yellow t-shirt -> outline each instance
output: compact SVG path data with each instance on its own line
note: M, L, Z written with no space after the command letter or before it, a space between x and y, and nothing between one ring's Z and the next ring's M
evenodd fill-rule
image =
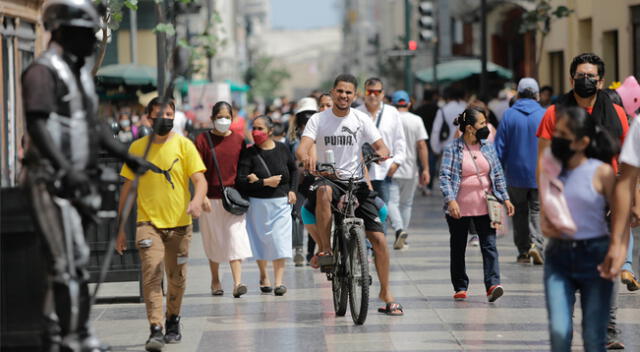
M191 175L198 172L204 172L206 168L194 144L188 139L178 134L174 134L164 143L160 144L152 143L147 160L158 167L154 170L149 170L140 177L137 193L137 222L150 221L156 228L170 228L188 225L192 223L191 216L186 213L191 197L189 189L189 180ZM146 136L133 142L128 150L133 155L143 156L149 137ZM120 175L132 181L135 175L125 163L122 168Z

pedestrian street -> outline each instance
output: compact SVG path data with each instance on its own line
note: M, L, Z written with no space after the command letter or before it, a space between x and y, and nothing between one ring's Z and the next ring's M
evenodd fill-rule
M243 281L249 288L249 294L237 299L231 297L232 283L228 264L222 264L224 297L213 297L210 293L210 274L199 233L195 233L192 243L186 292L182 308L183 338L181 344L167 345L165 351L464 351L549 351L547 321L542 280L543 266L515 264L516 254L511 233L498 239L501 275L505 293L496 303L487 304L482 279L482 262L479 247L467 247L467 272L471 280L469 300L454 303L449 275L449 248L447 227L442 213L440 196L425 197L417 192L414 207L408 247L401 251L392 250L392 236L388 235L391 258L391 281L393 293L406 310L403 317L384 316L376 311L383 304L376 298L379 287L375 273L368 318L363 326L354 326L348 311L346 317L336 317L333 311L330 283L325 276L309 267L294 267L290 261L287 265L284 283L288 288L286 296L261 295L258 286L258 270L254 261L243 263ZM117 304L98 304L93 307L93 324L99 337L116 351L143 351L148 329L144 304L121 303ZM619 288L618 326L627 351L640 351L640 293L629 293L624 286ZM100 296L105 297L135 295L138 289L138 282L104 284ZM574 319L575 332L572 344L575 350L583 350L580 332L581 310L577 308Z

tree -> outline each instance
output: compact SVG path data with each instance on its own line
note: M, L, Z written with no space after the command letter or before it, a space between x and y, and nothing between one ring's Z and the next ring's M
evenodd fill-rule
M253 100L257 98L261 98L265 100L270 100L276 97L276 93L280 89L283 82L291 77L287 69L275 67L273 65L273 58L266 56L260 56L253 60L252 64L248 69L245 75L246 81L251 88L250 95L250 99Z
M138 0L107 0L106 3L107 10L102 18L101 29L102 38L98 46L98 55L96 56L96 60L92 69L92 74L94 77L101 66L105 56L109 38L112 32L118 29L123 18L123 7L134 10L137 10L137 6ZM93 0L97 3L103 3L103 0Z
M535 76L538 76L545 40L550 31L552 20L560 19L568 16L575 11L563 5L561 5L554 8L551 5L549 0L538 0L538 3L535 9L523 13L521 26L520 27L520 33L524 33L532 31L540 35L540 40L538 49L536 55L535 72Z

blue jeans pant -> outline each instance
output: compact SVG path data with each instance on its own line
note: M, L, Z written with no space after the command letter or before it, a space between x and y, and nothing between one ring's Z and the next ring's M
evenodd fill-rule
M545 296L549 319L549 325L551 348L552 352L559 352L570 351L573 337L573 311L576 298L576 292L580 291L582 314L582 331L584 350L588 352L605 351L606 333L614 282L600 278L597 267L602 261L607 252L609 243L609 236L594 239L577 241L550 239L546 247L544 269Z
M450 236L450 272L452 285L455 291L467 291L469 284L469 279L466 273L466 268L465 257L467 242L467 237L472 220L476 227L479 237L481 253L482 253L485 289L487 290L492 286L500 283L500 279L498 255L496 244L496 231L490 227L490 220L488 215L472 217L463 217L459 219L455 219L447 215L446 218L449 228Z
M628 246L627 257L624 264L623 265L622 269L634 273L633 268L633 260L634 234L632 230L631 231Z

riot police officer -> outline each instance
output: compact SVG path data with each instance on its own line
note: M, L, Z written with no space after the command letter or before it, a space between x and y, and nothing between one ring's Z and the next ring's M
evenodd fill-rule
M101 147L119 157L139 172L143 172L144 159L128 155L126 147L115 140L107 125L99 121L97 115L98 100L95 92L91 70L96 41L95 33L99 26L101 13L91 0L49 0L44 4L42 18L45 29L51 32L51 40L47 49L23 74L22 80L24 108L29 141L24 162L26 172L24 182L29 193L38 230L45 240L50 260L48 291L43 307L46 323L45 343L49 351L97 351L105 349L93 334L89 324L90 308L87 267L90 252L84 237L86 229L96 217L101 201L96 184L99 174L97 155Z

